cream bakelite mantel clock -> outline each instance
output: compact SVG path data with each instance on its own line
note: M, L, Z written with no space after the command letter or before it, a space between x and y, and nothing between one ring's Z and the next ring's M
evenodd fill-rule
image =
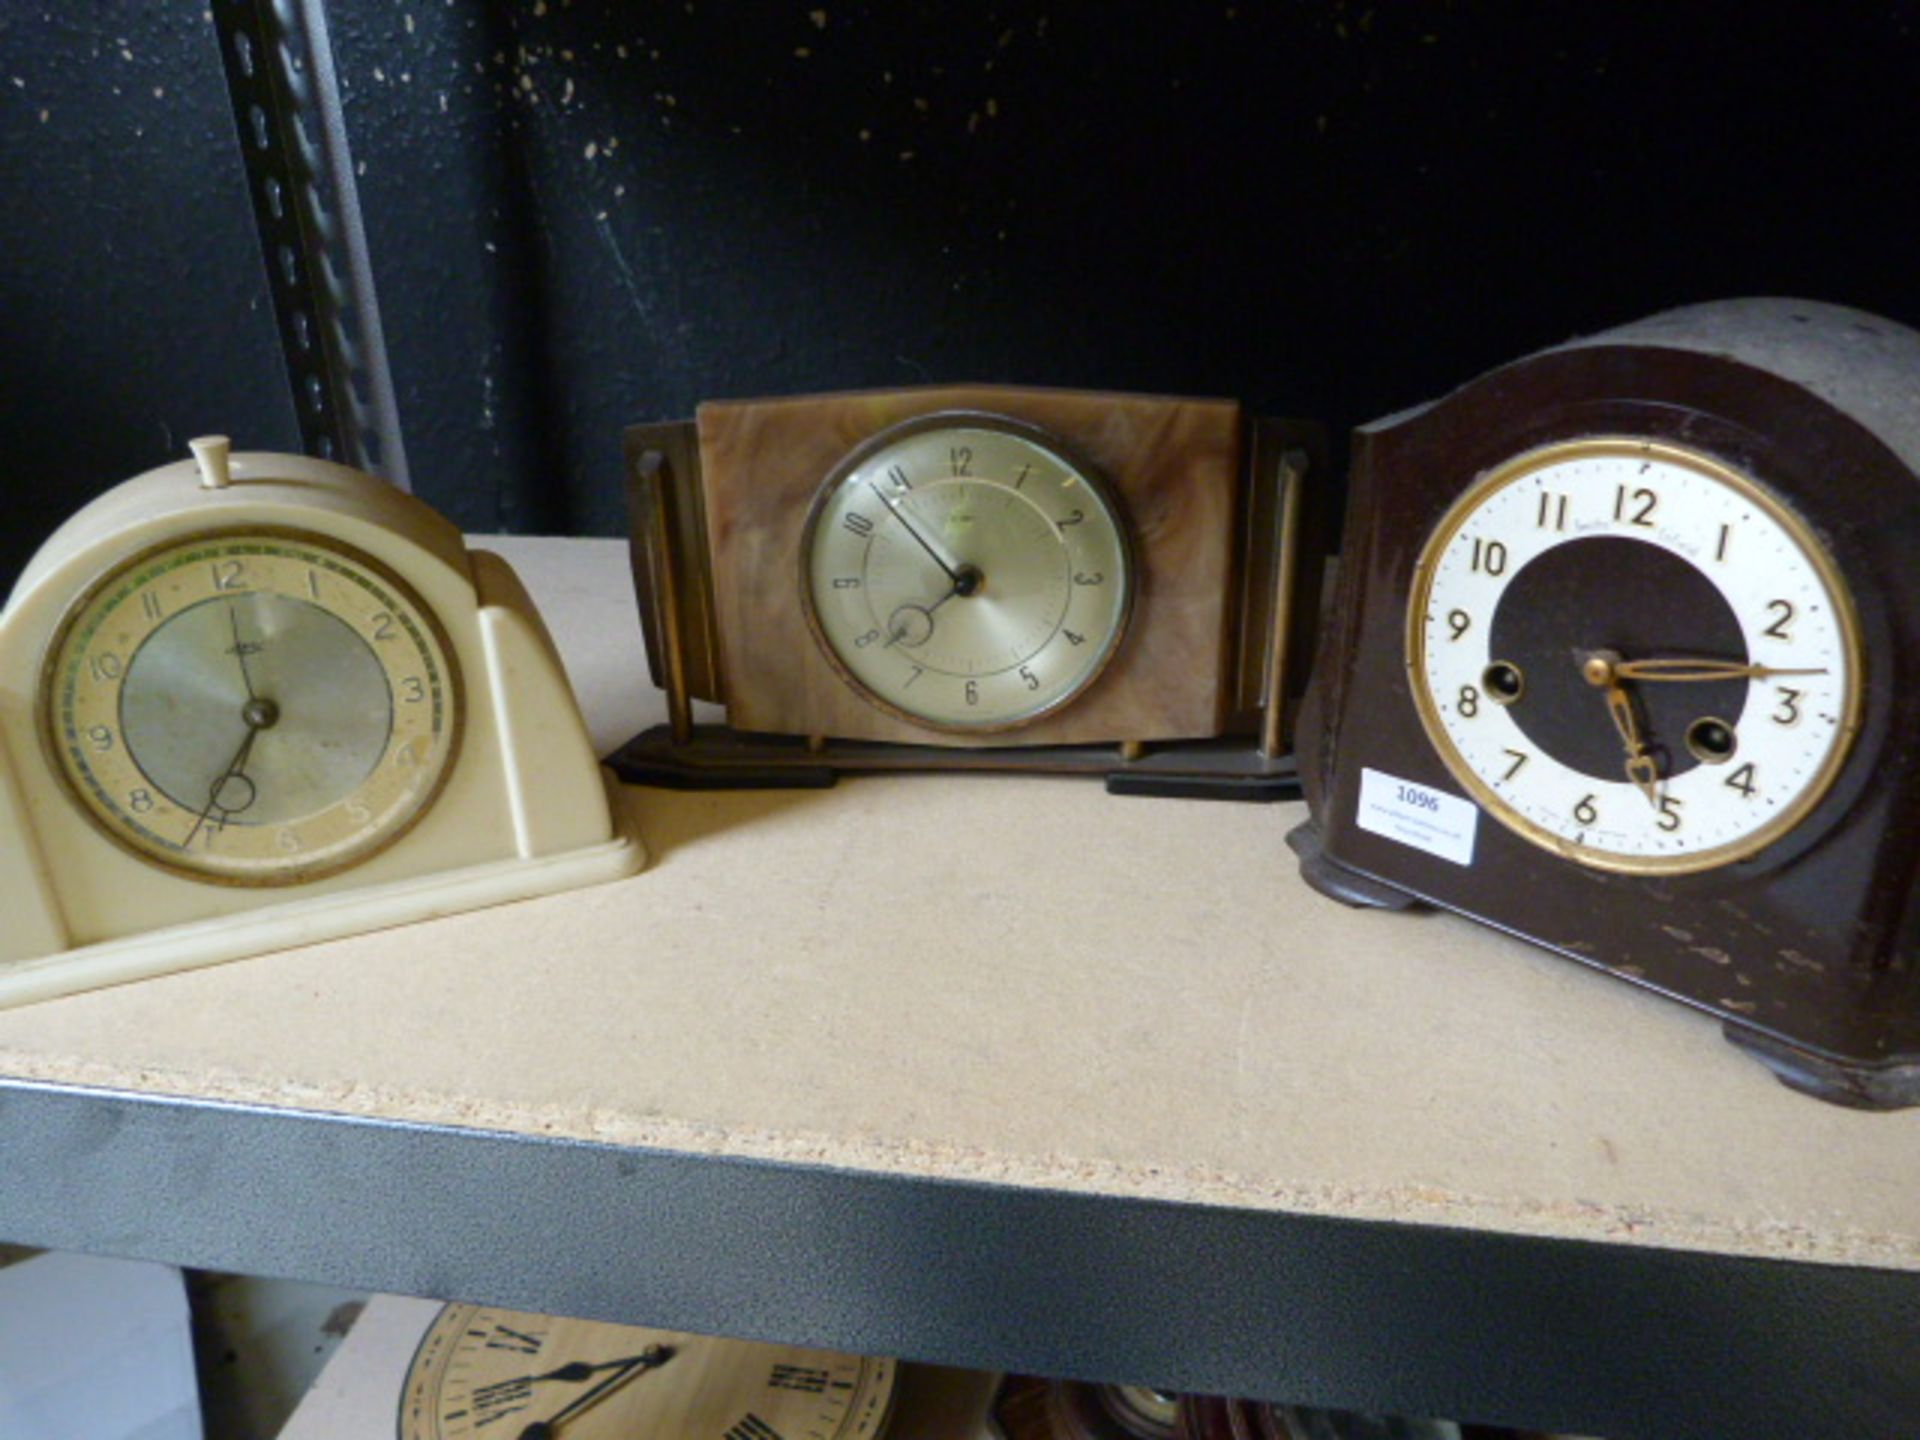
M457 530L426 506L371 477L325 461L265 453L231 454L222 438L194 442L196 457L129 480L82 510L47 542L24 573L0 618L0 876L9 914L0 936L0 1003L14 1003L631 874L645 859L597 763L552 645L527 595L504 560L467 549Z
M1313 821L1293 837L1309 882L1351 903L1444 905L1706 1011L1789 1083L1843 1104L1886 1107L1920 1103L1920 440L1920 334L1870 314L1800 301L1757 299L1689 307L1540 353L1495 371L1432 405L1365 428L1357 435L1342 576L1301 724L1301 768Z
M637 426L627 432L636 585L651 669L668 696L670 723L629 744L613 760L626 778L687 786L812 785L849 771L932 769L1096 774L1126 792L1270 798L1295 790L1290 731L1311 644L1323 554L1320 499L1324 449L1318 426L1248 418L1230 401L995 386L950 386L702 404L695 422ZM697 701L725 707L725 724L694 715Z

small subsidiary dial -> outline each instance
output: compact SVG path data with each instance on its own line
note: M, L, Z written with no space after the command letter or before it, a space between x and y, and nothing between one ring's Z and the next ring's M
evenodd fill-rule
M1091 468L1070 458L1042 433L995 417L943 415L915 421L882 434L829 477L816 501L803 547L803 591L814 632L840 672L865 696L892 713L940 730L986 732L1022 726L1068 703L1096 680L1124 634L1132 599L1130 542L1115 500Z

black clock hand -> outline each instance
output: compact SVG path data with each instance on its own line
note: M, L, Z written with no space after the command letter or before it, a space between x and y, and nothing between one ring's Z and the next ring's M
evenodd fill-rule
M638 1356L623 1357L598 1363L574 1361L542 1374L529 1374L489 1383L491 1389L556 1381L577 1382L584 1381L605 1370L627 1367L648 1357L645 1352Z
M547 1420L532 1422L521 1431L516 1440L550 1440L564 1424L635 1378L666 1363L676 1353L670 1346L650 1346L647 1350L622 1362L614 1362L619 1368Z
M234 644L231 653L236 656L249 701L257 698L246 661L247 649L240 636L237 617L237 601L229 601L229 615Z
M946 574L952 582L956 590L961 589L965 566L960 571L948 564L912 524L907 519L904 513L869 481L869 488L909 534Z
M229 781L236 779L245 780L244 770L259 732L276 724L279 717L278 707L270 700L250 699L242 709L242 717L248 727L247 734L230 762L210 786L208 800L182 844L189 847L217 808L223 814L220 823L224 826L226 818L234 809L219 805L219 797Z

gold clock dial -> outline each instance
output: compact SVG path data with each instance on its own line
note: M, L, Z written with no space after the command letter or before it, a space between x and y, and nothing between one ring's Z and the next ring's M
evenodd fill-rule
M399 1420L400 1440L765 1440L871 1440L884 1428L895 1387L895 1365L889 1360L456 1304L445 1307L423 1338L406 1378Z
M866 697L891 713L943 731L989 732L1022 726L1070 702L1098 678L1124 634L1132 599L1131 545L1119 508L1101 478L1042 433L997 417L943 413L893 428L866 445L828 478L816 500L803 543L803 593L812 630L839 671Z
M1757 481L1692 449L1619 436L1556 444L1517 457L1480 478L1448 512L1420 556L1408 616L1408 673L1424 727L1450 771L1490 813L1527 839L1593 868L1644 873L1700 871L1753 855L1797 826L1832 785L1858 725L1863 680L1859 631L1845 583L1816 535Z
M143 555L97 583L68 617L48 657L43 688L43 735L63 778L88 815L116 841L151 862L213 882L287 885L359 863L400 835L432 800L454 757L460 728L460 685L455 663L433 617L402 583L370 558L329 540L303 533L250 531L198 537Z

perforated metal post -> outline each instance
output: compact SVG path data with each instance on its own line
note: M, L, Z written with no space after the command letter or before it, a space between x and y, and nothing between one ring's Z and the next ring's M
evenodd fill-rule
M219 0L212 12L304 450L379 474L406 491L410 486L322 0Z

